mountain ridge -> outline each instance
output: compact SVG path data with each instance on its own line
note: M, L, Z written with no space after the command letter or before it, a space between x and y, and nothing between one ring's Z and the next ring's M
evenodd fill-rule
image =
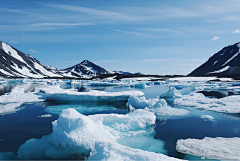
M240 66L240 42L238 42L236 43L222 48L221 50L214 54L205 62L190 73L189 72L188 76L212 76L229 75L233 74L233 68ZM240 75L240 70L239 73Z
M86 78L103 74L108 74L113 73L87 60L85 60L80 63L68 68L64 69L60 69L50 66L44 64L39 61L35 58L28 54L26 54L22 52L10 45L2 41L0 41L0 76L5 77L27 77L34 78L55 77L60 77L81 78Z

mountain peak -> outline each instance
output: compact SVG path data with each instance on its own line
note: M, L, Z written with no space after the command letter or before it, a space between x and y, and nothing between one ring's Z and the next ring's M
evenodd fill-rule
M203 64L190 73L189 76L195 76L218 75L227 74L231 74L232 68L237 67L235 66L239 67L240 61L240 42L234 44L233 45L227 46L223 48L212 56Z
M88 60L84 60L79 64L85 65L90 63L94 64Z

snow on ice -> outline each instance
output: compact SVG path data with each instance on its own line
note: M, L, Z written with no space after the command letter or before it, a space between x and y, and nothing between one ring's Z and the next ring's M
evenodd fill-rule
M60 101L70 101L68 102L75 101L127 101L129 97L129 96L133 95L138 96L144 95L144 93L140 91L131 91L113 92L109 92L94 90L92 90L88 92L77 92L77 90L70 89L70 90L65 89L65 90L60 88L59 86L50 86L43 89L41 94L51 100Z
M188 154L196 156L206 157L210 159L213 158L219 158L216 160L238 160L240 159L240 155L239 151L240 147L240 138L237 137L233 138L226 138L220 137L214 138L206 137L201 140L197 139L187 139L185 140L181 139L177 141L177 145L176 147L177 151L186 154Z
M85 116L72 109L64 109L57 120L53 122L53 130L52 134L44 136L40 139L32 139L28 140L19 148L17 157L20 159L65 159L67 158L78 159L89 155L88 160L117 160L141 160L179 160L160 153L165 153L164 147L164 143L160 140L153 138L154 134L154 126L156 118L153 113L141 110L140 109L125 115L113 114L101 114ZM139 140L145 140L140 143Z
M163 118L167 118L173 116L180 116L185 115L189 113L190 112L184 109L174 108L173 108L167 105L167 103L164 99L154 98L147 99L144 97L131 96L128 100L127 107L128 105L131 112L134 109L143 109L147 111L153 112L156 116L158 120Z

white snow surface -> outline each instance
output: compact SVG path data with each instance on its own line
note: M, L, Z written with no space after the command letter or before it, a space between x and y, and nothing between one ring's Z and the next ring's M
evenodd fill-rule
M230 66L227 66L219 70L212 72L208 72L211 73L220 73L228 70Z
M226 64L232 60L237 56L238 56L239 52L238 52L234 55L223 64L222 66L226 65Z
M213 117L209 115L202 115L201 118L203 118L205 120L214 120L214 117Z
M150 112L138 110L125 115L113 114L101 114L85 116L72 109L66 109L61 112L58 119L53 122L53 130L52 134L44 136L40 139L30 139L20 146L17 157L20 159L59 159L70 158L77 159L83 155L80 154L90 154L87 160L162 160L166 161L171 160L178 160L159 153L160 152L164 152L163 147L164 145L161 140L155 139L153 138L154 126L156 117ZM145 140L140 143L139 140Z
M1 96L0 97L0 114L5 115L3 114L8 114L13 113L19 110L19 108L23 103L28 102L36 102L45 101L42 97L41 95L36 95L35 93L31 92L26 92L29 90L26 88L30 88L28 83L27 85L20 86L20 85L15 87L12 91L8 93Z
M66 101L127 101L128 99L131 95L138 96L144 95L144 93L140 91L131 91L113 92L109 92L94 90L92 90L88 92L77 92L77 90L71 89L62 89L58 86L49 86L45 88L42 90L46 93L44 94L42 94L51 100Z
M236 137L232 138L225 138L219 137L215 138L205 137L205 138L201 140L197 139L187 139L185 140L181 139L177 141L177 145L176 147L177 151L185 154L189 154L191 155L211 158L218 158L218 160L240 160L240 155L239 151L240 147L240 138Z
M233 81L233 79L231 78L224 78L210 77L177 77L175 78L169 78L169 80L174 81L190 81L201 82L205 81L203 82L209 81L215 79L220 79L222 81Z
M167 105L167 102L163 99L155 98L151 99L147 99L144 97L130 96L132 97L129 97L127 105L132 112L135 109L143 109L146 111L153 112L156 116L158 120L162 120L161 119L170 117L175 116L180 116L185 115L189 113L190 112L184 109L174 108L173 108Z
M218 112L227 113L240 113L240 95L234 95L218 99L216 98L209 98L200 93L191 93L193 94L183 96L174 100L174 104L181 106L192 107L192 108L201 109Z
M19 54L18 56L18 53L7 44L3 42L2 41L2 46L4 51L9 54L9 52L11 56L20 61L24 63L26 63L22 58Z

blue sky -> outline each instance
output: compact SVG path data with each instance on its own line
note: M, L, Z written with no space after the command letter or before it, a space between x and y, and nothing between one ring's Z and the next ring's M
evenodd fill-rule
M0 0L0 40L8 43L23 52L31 55L44 64L63 69L77 64L86 59L91 61L109 70L119 70L133 72L141 72L147 74L187 74L207 60L212 55L224 47L240 41L240 1L236 0L168 0L151 0L147 1L143 0L120 0L116 1L98 0L73 0L69 1L65 0L43 0L39 1L26 0L22 1L16 0Z

